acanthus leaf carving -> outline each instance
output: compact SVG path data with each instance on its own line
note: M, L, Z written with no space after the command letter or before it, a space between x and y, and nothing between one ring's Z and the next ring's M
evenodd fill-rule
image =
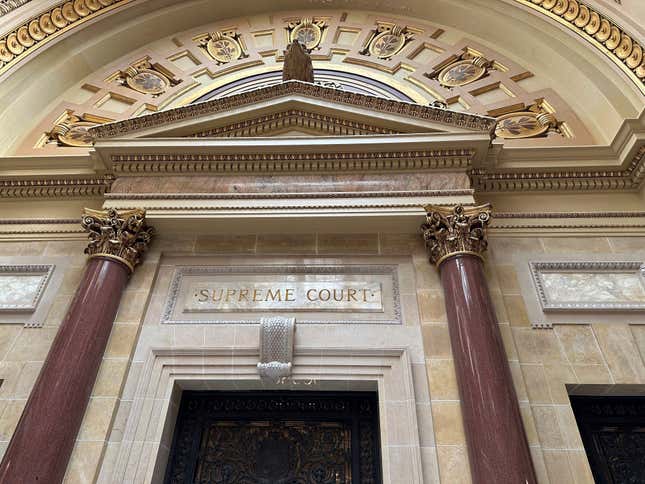
M491 217L491 204L468 207L459 204L453 207L444 207L432 205L425 206L426 216L426 222L421 227L427 251L431 262L438 266L447 258L459 254L469 254L479 256L487 249L486 231Z
M85 209L81 225L88 233L89 243L84 252L91 257L105 257L117 260L124 264L132 271L141 261L142 255L148 248L154 232L153 228L147 225L145 221L145 210L137 209L118 212L115 208L104 211Z

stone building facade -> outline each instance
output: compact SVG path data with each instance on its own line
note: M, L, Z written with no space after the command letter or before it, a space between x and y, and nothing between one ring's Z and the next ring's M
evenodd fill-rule
M226 6L207 1L128 0L0 1L0 429L1 483L287 482L480 483L620 483L643 476L645 402L645 62L643 58L645 12L639 1L578 0L410 1L395 5L372 2L240 2Z

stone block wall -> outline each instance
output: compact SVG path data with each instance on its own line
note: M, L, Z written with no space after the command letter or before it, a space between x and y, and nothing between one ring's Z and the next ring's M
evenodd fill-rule
M92 483L116 462L120 438L132 405L133 389L124 387L128 377L139 370L132 362L161 254L201 255L296 256L409 256L413 262L419 318L406 321L406 325L420 325L426 361L426 374L429 387L432 437L422 453L425 482L470 483L468 462L442 290L436 269L428 263L420 237L413 234L329 234L194 236L167 237L161 234L127 286L70 463L66 483ZM515 254L532 253L575 256L579 253L596 253L602 255L645 254L645 237L557 237L525 238L500 235L491 235L485 267L540 483L592 484L593 480L569 402L566 385L585 384L645 384L645 324L636 312L633 323L556 324L553 329L532 329L513 261ZM4 380L0 390L0 445L5 449L69 302L79 282L85 261L83 250L85 242L80 240L0 243L0 255L21 257L66 256L71 261L42 328L24 328L18 324L0 324L0 377ZM182 345L191 343L190 331L181 331Z

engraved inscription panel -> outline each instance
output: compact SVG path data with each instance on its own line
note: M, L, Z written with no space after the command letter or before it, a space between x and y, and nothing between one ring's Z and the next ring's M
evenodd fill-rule
M357 322L368 323L401 323L398 271L397 265L322 265L291 265L181 266L176 268L171 283L168 300L161 319L163 323L239 323L257 323L262 315L273 312L285 316L296 316L299 323Z
M241 282L197 283L190 286L185 308L186 312L228 311L232 312L244 310L249 311L310 311L314 310L333 311L349 310L383 312L381 283L348 283L336 281L321 282L287 281L274 283L268 282Z

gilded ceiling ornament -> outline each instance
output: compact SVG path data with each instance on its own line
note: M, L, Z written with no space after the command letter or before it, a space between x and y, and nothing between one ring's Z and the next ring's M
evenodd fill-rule
M308 18L304 18L295 22L290 22L287 28L290 42L296 40L308 50L310 51L318 47L323 37L323 33L327 26L324 20Z
M424 206L426 213L426 222L421 227L430 261L438 267L446 258L460 254L468 254L480 257L487 248L486 232L491 216L491 204L486 204L478 206L465 207L460 204L453 207L445 207L433 205Z
M245 55L239 41L239 35L233 31L223 32L219 31L208 35L208 36L201 40L201 44L206 50L211 57L221 64L225 64L236 60Z
M403 27L398 25L385 25L381 24L371 33L366 42L366 47L360 52L365 55L371 55L381 59L388 59L397 54L413 37L412 33L407 31L407 27Z
M173 85L173 82L165 75L159 71L159 69L152 66L150 62L146 60L129 66L122 72L125 84L132 89L144 94L149 94L155 96L162 94Z
M88 130L92 127L97 126L99 123L89 121L74 115L68 115L67 119L55 125L49 133L51 139L56 140L59 145L71 147L88 147L92 146L94 139Z
M535 105L525 110L509 113L501 116L497 118L497 124L495 130L495 135L501 138L510 139L531 138L541 136L545 134L550 130L557 131L559 123L553 114L546 111L542 106Z
M152 238L154 230L145 223L145 210L140 209L128 210L119 212L113 208L103 211L84 209L81 225L88 233L89 243L84 252L92 258L97 257L104 257L117 260L124 264L133 272L136 265L140 263L143 253L147 250Z
M463 56L458 60L451 63L443 68L436 76L440 84L447 87L454 87L466 85L475 81L487 74L487 70L493 64L488 60L482 56L468 57ZM435 77L432 73L429 77Z

